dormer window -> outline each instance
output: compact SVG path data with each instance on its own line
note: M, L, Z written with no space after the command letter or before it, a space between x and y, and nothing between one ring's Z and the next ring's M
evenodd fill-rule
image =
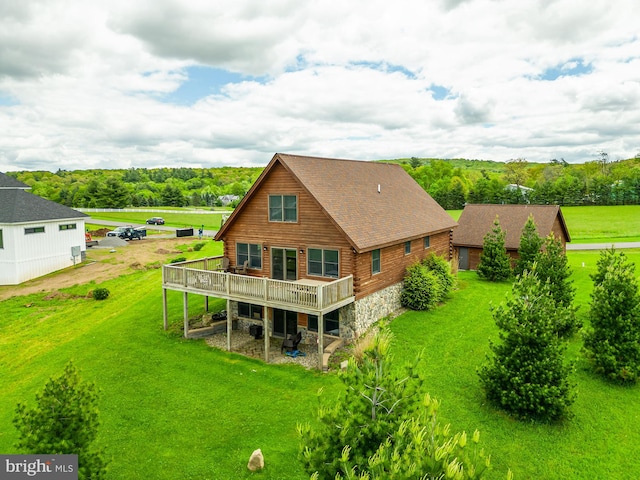
M269 221L276 222L297 222L297 196L293 195L269 195Z

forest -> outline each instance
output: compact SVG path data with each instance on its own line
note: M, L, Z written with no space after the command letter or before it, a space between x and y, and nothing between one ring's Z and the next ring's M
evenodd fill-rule
M520 203L574 205L615 205L640 203L640 154L630 159L610 161L607 152L600 152L594 160L579 164L571 164L563 160L553 159L547 163L533 163L521 158L503 162L484 160L412 158L381 161L400 164L444 209L462 209L466 203ZM180 168L168 168L92 169L88 170L29 171L7 172L11 176L31 186L33 193L53 201L75 208L108 208L174 206L210 207L222 205L222 196L233 195L242 198L264 169L260 167ZM239 199L230 204L235 207Z

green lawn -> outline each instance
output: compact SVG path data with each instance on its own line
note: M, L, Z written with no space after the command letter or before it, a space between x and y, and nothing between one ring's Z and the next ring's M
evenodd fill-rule
M112 459L110 479L131 479L301 479L308 478L296 462L296 421L313 420L318 389L323 387L330 397L339 386L336 376L307 371L297 366L273 365L212 349L201 340L184 340L175 333L162 331L161 272L152 268L103 283L111 292L111 297L101 303L85 297L96 285L79 285L62 291L68 296L48 297L43 293L0 301L0 375L3 379L0 397L0 453L15 453L16 432L11 423L17 401L33 402L35 392L41 389L48 377L59 374L67 360L74 359L84 378L95 381L102 390L100 440ZM454 430L481 431L482 444L492 456L493 473L489 478L502 478L509 467L518 479L565 479L640 478L638 413L640 409L640 387L624 388L608 384L591 374L579 354L581 343L579 336L572 340L568 355L577 362L574 379L579 391L573 418L559 425L542 425L517 422L485 405L476 372L488 352L488 338L497 339L497 332L488 307L503 300L511 285L481 282L472 271L459 274L460 287L446 304L429 313L408 312L391 323L395 337L393 350L397 363L412 358L421 350L430 393L441 400L440 419L451 423ZM589 274L594 272L598 252L569 252L582 319L585 315L591 287ZM263 450L267 467L262 473L250 474L245 467L250 454L256 447ZM169 292L170 320L179 325L182 317L181 293ZM208 241L204 250L185 254L191 258L219 254L220 244ZM190 301L190 314L202 311L202 301ZM634 263L640 264L640 250L626 252Z
M197 214L185 209L184 213L151 213L142 211L140 212L93 212L89 213L92 218L96 219L113 221L136 225L145 225L146 220L153 216L159 216L165 219L166 225L179 228L192 226L196 229L203 225L206 230L219 230L221 223L223 212L219 211ZM153 229L155 225L149 225L148 228ZM91 224L90 218L87 223ZM231 210L224 213L231 213Z

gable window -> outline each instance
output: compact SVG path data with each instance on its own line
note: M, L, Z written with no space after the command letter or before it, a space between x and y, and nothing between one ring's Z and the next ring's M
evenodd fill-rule
M328 250L312 248L308 248L308 260L307 273L310 275L337 278L339 277L339 257L338 250Z
M59 229L60 231L65 230L75 230L76 228L76 224L74 223L72 224L63 224L59 225Z
M246 318L258 319L262 319L263 311L263 307L259 305L252 304L243 302L238 302L238 316Z
M260 244L238 243L236 245L236 252L237 256L236 261L239 266L243 265L245 261L249 260L249 268L254 269L262 269L262 251Z
M324 326L324 333L331 335L339 336L340 332L339 327L339 310L335 310L328 313L323 316ZM314 315L308 315L308 323L307 327L309 331L318 332L318 316Z
M406 241L404 245L404 251L405 255L407 255L411 253L411 241Z
M426 237L424 237L424 248L426 249L430 247L430 237L428 236Z
M3 241L3 231L4 230L0 229L0 249L2 249L4 248Z
M44 233L45 231L45 227L43 226L39 226L41 227L28 227L24 229L25 235L29 234L40 233Z
M375 274L380 273L381 269L380 253L380 249L376 249L371 252L372 264L372 274Z
M294 195L269 195L269 221L276 222L297 222L297 197Z

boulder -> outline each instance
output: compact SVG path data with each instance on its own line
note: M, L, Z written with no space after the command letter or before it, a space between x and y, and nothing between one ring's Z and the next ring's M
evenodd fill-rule
M257 449L252 453L248 463L247 468L252 471L256 471L264 468L264 458L261 449Z

